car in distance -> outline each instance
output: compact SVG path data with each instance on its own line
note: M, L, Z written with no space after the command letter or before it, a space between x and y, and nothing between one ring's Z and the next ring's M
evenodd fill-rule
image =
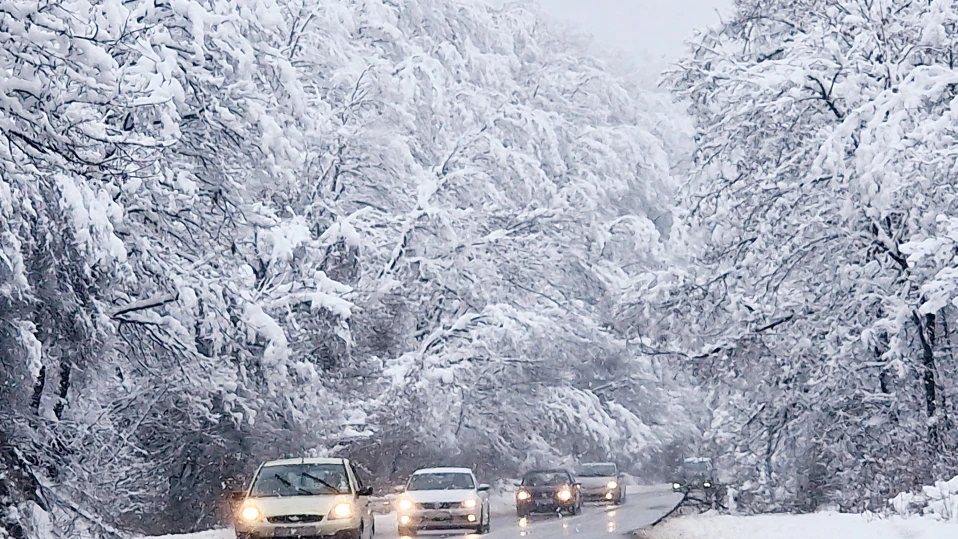
M327 537L337 539L371 539L375 534L374 519L368 503L372 488L364 485L350 460L341 458L298 458L265 462L259 467L245 493L238 495L239 501L234 527L237 539L258 539L288 537Z
M566 513L574 515L581 513L582 501L579 485L568 470L562 469L541 469L527 472L517 486L516 497L517 516L522 519L534 513L553 512Z
M403 537L415 537L420 530L470 529L481 535L490 532L489 485L479 483L471 469L446 467L421 469L412 474L406 484L396 488L402 494L396 501L399 535Z
M576 473L576 479L581 485L580 490L584 501L590 501L609 502L616 505L620 505L626 501L625 487L622 476L619 472L615 463L584 463L579 466Z
M686 458L680 464L675 472L672 487L673 491L678 492L688 492L692 490L699 490L710 491L715 488L715 483L713 479L714 471L711 459L707 458Z

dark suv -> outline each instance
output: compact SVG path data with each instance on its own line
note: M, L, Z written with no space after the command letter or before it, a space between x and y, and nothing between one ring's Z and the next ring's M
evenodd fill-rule
M572 474L564 469L543 469L526 472L516 492L517 516L522 519L533 513L540 512L565 512L574 516L581 512L582 502L580 486L573 478Z
M680 492L687 492L691 490L701 490L710 491L715 488L715 483L713 478L714 472L711 459L705 458L686 458L679 466L675 474L672 485L673 491Z

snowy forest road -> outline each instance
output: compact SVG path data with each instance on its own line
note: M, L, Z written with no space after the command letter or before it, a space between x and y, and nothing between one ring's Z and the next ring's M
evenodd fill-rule
M650 524L673 508L681 499L682 495L664 489L652 491L630 493L625 505L614 507L586 505L581 515L570 517L537 516L529 519L525 523L518 521L513 513L493 515L490 533L486 535L468 534L461 532L420 532L419 537L465 537L479 539L547 539L555 537L573 537L583 539L624 535ZM398 539L394 513L377 517L377 538Z

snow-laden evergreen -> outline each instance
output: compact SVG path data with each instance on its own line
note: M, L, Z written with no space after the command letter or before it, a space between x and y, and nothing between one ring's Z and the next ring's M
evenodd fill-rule
M228 483L266 456L337 451L355 456L382 480L441 455L491 473L570 457L619 458L640 466L695 433L676 381L625 329L633 323L620 300L652 294L674 255L663 243L670 231L676 134L669 104L585 53L588 43L558 33L529 5L460 0L271 0L73 1L13 2L0 9L0 167L0 463L0 502L10 509L0 531L38 537L48 516L66 533L162 532L207 526L216 520Z

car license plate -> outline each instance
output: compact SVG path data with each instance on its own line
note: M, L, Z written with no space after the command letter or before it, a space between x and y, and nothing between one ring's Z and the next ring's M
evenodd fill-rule
M452 517L451 513L445 512L437 512L432 518L433 520L440 521L447 521L452 519Z
M301 537L317 535L317 529L313 526L300 526L296 527L279 527L274 529L274 537Z

